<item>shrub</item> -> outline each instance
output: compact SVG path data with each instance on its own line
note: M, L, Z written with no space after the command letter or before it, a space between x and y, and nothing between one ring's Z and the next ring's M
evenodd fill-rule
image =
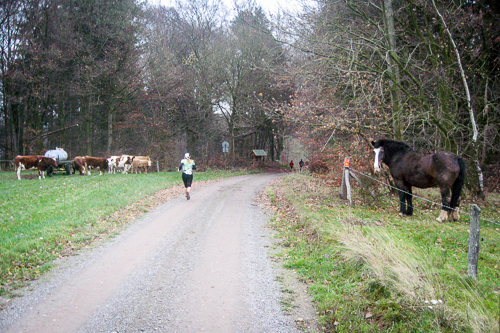
M326 157L327 156L314 156L311 160L309 164L309 170L313 173L323 174L327 174L330 170Z

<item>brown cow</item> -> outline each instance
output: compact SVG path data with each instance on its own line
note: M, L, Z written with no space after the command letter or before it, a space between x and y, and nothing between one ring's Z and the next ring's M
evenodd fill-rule
M106 158L100 158L88 156L84 156L85 162L85 169L90 177L91 173L91 169L99 169L100 175L102 175L105 170L107 170L108 166L108 162Z
M81 156L78 156L73 159L73 169L75 173L77 169L80 173L80 175L84 175L85 173L85 158Z
M131 171L133 173L139 173L142 168L146 174L148 170L148 169L151 165L151 160L149 156L135 156L132 162L132 166Z
M38 155L32 155L28 156L19 156L15 157L14 161L16 173L19 180L21 179L20 175L22 170L35 169L38 169L39 179L45 178L45 173L49 168L51 166L57 169L57 163L55 158L51 158Z

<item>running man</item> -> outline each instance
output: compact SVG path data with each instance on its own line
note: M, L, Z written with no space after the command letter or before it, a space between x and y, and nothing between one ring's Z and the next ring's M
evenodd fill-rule
M184 157L186 158L182 159L179 167L179 171L183 170L182 171L182 179L184 183L185 187L185 192L187 200L190 200L190 192L193 179L193 170L197 170L196 169L195 161L190 158L190 154L186 153Z

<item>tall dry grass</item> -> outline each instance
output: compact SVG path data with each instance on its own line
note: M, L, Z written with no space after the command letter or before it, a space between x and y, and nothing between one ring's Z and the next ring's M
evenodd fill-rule
M414 244L400 240L396 234L382 227L372 227L353 225L349 223L334 223L325 229L335 240L341 244L342 254L346 259L364 262L364 266L377 281L401 299L399 300L416 307L427 307L436 312L436 320L444 320L468 323L475 333L499 332L498 323L489 315L477 290L471 288L471 282L450 267L452 280L443 281L436 270L431 257L420 251ZM346 214L344 221L351 220Z

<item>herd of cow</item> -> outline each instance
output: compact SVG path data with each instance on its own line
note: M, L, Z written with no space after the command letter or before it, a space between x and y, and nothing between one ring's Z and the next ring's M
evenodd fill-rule
M77 171L82 175L86 174L91 175L91 170L99 170L100 175L107 170L114 174L118 171L126 175L129 171L132 173L139 173L143 171L146 173L151 165L151 159L147 156L122 155L118 156L112 156L108 158L100 158L89 156L79 156L74 158L72 162L73 174ZM58 168L58 160L53 157L48 157L40 155L31 155L27 156L17 156L14 160L14 164L18 179L21 180L21 170L36 169L38 170L39 179L45 178L45 172L51 168Z

